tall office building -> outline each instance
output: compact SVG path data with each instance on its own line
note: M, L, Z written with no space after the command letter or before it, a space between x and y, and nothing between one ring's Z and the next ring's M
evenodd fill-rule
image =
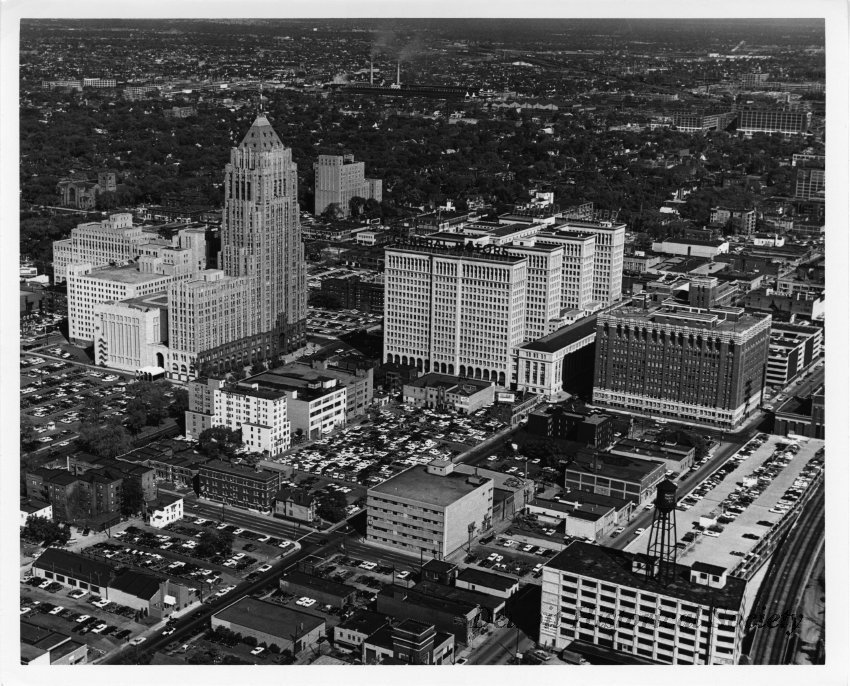
M666 305L652 306L634 300L599 315L597 322L596 357L593 402L601 406L648 413L654 416L730 428L737 427L758 407L765 379L771 322L771 316L746 313L743 308L723 307L704 309Z
M187 381L206 371L221 371L225 366L243 364L244 341L254 339L258 332L258 320L252 280L247 277L227 277L222 270L204 270L194 279L170 285L168 296L168 315L169 349L167 371L170 378L181 381Z
M385 255L385 275L384 360L414 366L421 370L490 380L503 385L510 380L513 349L525 341L528 276L528 257L510 254L503 249L473 250L462 246L452 247L425 243L387 248Z
M559 242L566 242L564 234L590 234L594 235L592 295L592 300L607 306L621 299L622 291L622 279L626 224L618 224L608 221L588 221L568 220L565 224L557 226L553 231L543 231L538 234L540 240ZM573 284L578 285L585 283L585 276L573 274ZM588 260L586 253L582 253L578 259Z
M382 201L382 180L365 178L365 162L354 162L353 155L319 155L318 162L314 164L315 176L315 213L316 217L326 210L329 205L336 204L344 217L348 217L350 213L349 201L354 197Z
M535 244L553 243L563 247L562 285L561 308L571 310L587 310L594 299L594 268L596 252L596 235L591 233L559 231L540 233Z
M527 276L526 321L524 336L525 341L535 340L548 334L550 329L550 325L558 316L562 308L562 279L564 263L564 249L559 245L542 244L531 246L506 246L507 254L528 257Z
M251 297L245 305L256 319L256 331L237 342L237 349L229 351L246 361L274 358L278 353L291 351L303 346L306 332L306 272L297 198L297 166L292 160L292 151L283 144L266 117L260 113L238 147L232 149L230 163L226 164L224 185L225 199L221 235L220 266L228 277L248 277L251 281Z

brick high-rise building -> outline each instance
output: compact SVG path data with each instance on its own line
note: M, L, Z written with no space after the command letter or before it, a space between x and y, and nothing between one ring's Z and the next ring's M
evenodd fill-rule
M336 204L344 217L350 216L349 202L354 196L382 201L382 180L365 178L365 163L354 161L353 155L319 155L318 162L314 164L315 174L315 216L321 215L330 204Z
M269 359L280 353L290 352L304 345L306 330L306 272L297 197L297 166L292 160L292 151L284 145L265 116L260 113L238 147L232 149L230 163L226 165L224 186L225 198L221 235L221 250L219 264L227 276L252 278L251 300L256 313L257 333L240 341L236 355L244 360Z
M600 315L597 320L596 358L593 400L595 404L632 411L645 412L654 416L730 428L739 426L758 406L764 384L768 354L771 319L769 315L748 314L741 308L729 307L706 309L663 305L646 307L633 300Z

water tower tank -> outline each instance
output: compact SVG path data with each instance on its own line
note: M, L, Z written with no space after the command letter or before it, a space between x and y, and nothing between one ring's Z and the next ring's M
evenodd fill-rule
M668 479L664 479L657 487L657 493L655 503L656 509L665 512L669 512L675 509L677 502L676 495L677 489L674 483Z

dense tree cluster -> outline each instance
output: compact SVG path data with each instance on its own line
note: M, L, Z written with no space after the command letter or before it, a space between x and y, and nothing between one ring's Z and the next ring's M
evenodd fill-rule
M21 532L22 538L38 542L46 547L56 544L60 546L66 544L70 538L70 530L67 524L61 525L46 518L42 517L30 516L27 521Z
M242 439L241 430L236 430L221 426L217 426L205 430L198 436L198 451L210 458L219 459L229 459L235 456L237 451L242 446Z

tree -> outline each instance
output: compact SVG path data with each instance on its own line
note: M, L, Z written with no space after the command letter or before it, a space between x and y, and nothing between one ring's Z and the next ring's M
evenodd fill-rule
M141 400L137 398L133 398L128 404L126 410L126 417L125 424L132 435L136 436L147 423L147 412Z
M198 544L195 550L200 557L211 557L217 554L225 556L230 555L234 539L233 534L227 531L209 530L205 530L198 540Z
M79 431L78 445L82 449L100 457L114 457L130 451L132 447L132 443L130 435L126 428L116 420L112 419L102 424L88 423L81 424Z
M344 217L344 213L338 203L330 203L320 215L320 218L325 221L332 222L338 221Z
M20 448L22 453L31 450L37 443L37 437L33 421L25 415L22 415L21 419L20 428L21 435L20 440Z
M349 212L350 216L355 218L360 216L366 204L366 199L362 197L358 196L353 196L349 201Z
M54 543L64 545L70 538L70 530L63 526L46 518L42 517L30 516L21 532L23 538L41 542L46 547Z
M345 510L347 503L345 495L336 491L333 491L322 497L317 506L317 514L322 518L331 522L338 522L345 518L346 514Z
M122 492L121 513L124 515L134 515L140 512L145 505L144 494L140 482L134 479L125 478L123 481Z
M181 431L185 431L185 413L189 408L188 393L185 388L175 388L173 391L173 397L170 405L168 409L169 415L174 418Z
M253 377L253 375L257 375L263 373L266 369L264 364L260 361L256 361L251 367L250 373Z
M137 412L141 411L145 412L146 424L153 426L158 426L168 414L168 401L165 395L166 386L159 382L142 381L131 384L127 390L132 399L128 405L128 412L133 407Z
M199 435L198 442L198 450L205 455L214 459L229 458L234 456L237 450L242 444L241 430L235 430L221 426L217 426L204 431Z

